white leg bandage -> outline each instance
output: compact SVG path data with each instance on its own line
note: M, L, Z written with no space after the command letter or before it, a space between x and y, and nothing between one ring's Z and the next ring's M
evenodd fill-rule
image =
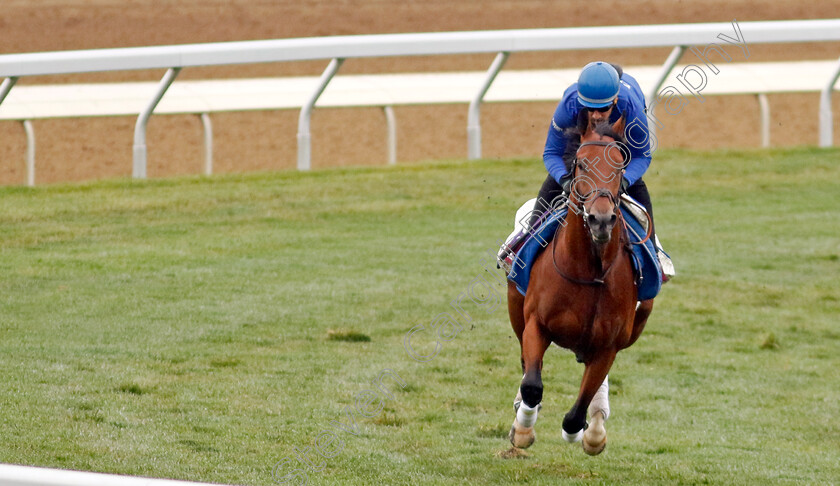
M525 428L533 427L537 420L539 408L539 404L538 406L533 408L529 407L524 401L520 405L516 417L517 421L519 425Z
M605 420L609 417L610 412L609 399L609 394L608 375L602 383L593 398L588 408L589 417L592 417L596 411L601 411Z
M585 431L582 429L576 433L572 434L568 434L561 426L562 437L566 442L573 443L579 442L583 437Z

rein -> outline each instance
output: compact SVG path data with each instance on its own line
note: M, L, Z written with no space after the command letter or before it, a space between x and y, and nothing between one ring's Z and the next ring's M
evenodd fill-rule
M633 242L635 241L630 241L630 245L639 245L643 244L648 241L652 233L652 229L653 225L651 215L647 214L648 223L648 227L644 237L639 241ZM626 232L631 229L627 223L622 217L622 222ZM634 231L634 236L637 236Z
M570 282L582 285L598 286L604 284L609 271L613 268L613 264L620 254L617 253L616 255L610 262L599 278L595 278L591 280L584 280L569 276L560 269L556 263L555 254L556 244L559 231L562 225L559 225L555 232L552 243L552 261L555 271L562 277ZM622 224L624 224L623 217L619 213ZM625 233L624 230L621 235L624 240Z

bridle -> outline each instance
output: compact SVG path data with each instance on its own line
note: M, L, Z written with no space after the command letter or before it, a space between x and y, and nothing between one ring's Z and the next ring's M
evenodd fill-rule
M587 193L579 196L582 201L590 201L590 208L596 200L602 197L608 198L613 207L613 213L617 218L619 215L617 196L612 194L611 192L604 188L595 188ZM582 148L588 145L595 146L604 146L609 147L616 142L594 141L587 141L589 142L584 142L579 146L578 151ZM583 221L585 226L589 231L588 220L589 212L586 204L583 204L582 210L583 212ZM572 170L576 171L578 164L577 154L572 166Z
M579 279L565 274L558 266L555 259L556 252L555 252L559 231L563 225L559 225L555 232L552 244L552 262L557 273L567 280L577 284L594 286L603 285L606 278L609 272L612 268L616 258L610 261L609 265L602 272L600 277L589 280ZM616 224L624 225L623 217L619 208L618 196L604 188L596 188L583 195L580 195L580 201L589 201L590 208L598 198L607 197L613 206L613 214L617 217ZM577 150L589 145L600 146L611 146L616 142L596 141L588 141L580 144ZM582 211L583 224L591 238L591 231L587 222L589 214L587 208L587 204L583 204ZM578 163L577 152L571 168L572 174L576 174ZM625 160L627 160L626 149L616 143L617 148L622 151Z

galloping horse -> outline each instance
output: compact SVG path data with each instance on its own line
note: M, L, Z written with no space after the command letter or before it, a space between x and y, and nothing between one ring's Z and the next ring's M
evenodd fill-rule
M535 439L534 427L543 393L541 376L543 355L552 342L573 352L585 368L577 400L565 416L562 426L564 439L572 443L583 439L583 448L590 455L600 454L606 444L605 421L609 413L607 376L617 352L632 345L642 332L653 305L653 299L637 302L637 291L618 199L621 177L627 161L620 145L625 121L623 117L611 126L607 122L593 128L584 122L578 124L580 143L572 160L567 159L567 169L574 175L567 216L550 245L538 256L533 265L526 295L520 294L513 282L508 281L508 307L511 324L520 342L523 377L515 402L517 413L509 437L514 447L529 447ZM586 424L587 409L592 423Z

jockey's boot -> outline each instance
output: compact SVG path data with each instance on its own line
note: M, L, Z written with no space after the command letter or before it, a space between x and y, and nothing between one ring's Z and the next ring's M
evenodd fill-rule
M515 259L517 253L524 243L530 233L526 228L511 234L501 247L497 255L497 267L503 269L506 274L509 274L512 268L514 257Z
M525 202L519 209L514 220L514 231L509 235L501 246L497 255L497 266L505 271L506 275L510 273L515 258L517 253L529 236L539 224L541 220L541 214L534 210L537 200L536 198Z
M669 281L676 274L674 265L669 255L664 251L658 238L658 236L654 235L654 241L658 258L659 260L662 271L662 282L663 284Z

